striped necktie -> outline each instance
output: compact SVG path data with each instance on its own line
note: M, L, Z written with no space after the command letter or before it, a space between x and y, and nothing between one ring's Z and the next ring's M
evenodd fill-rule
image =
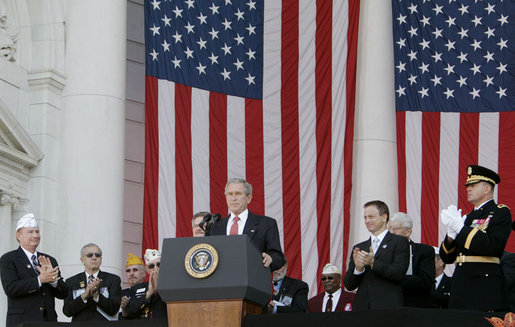
M37 260L36 256L34 253L31 257L31 261L33 266L33 268L38 276L39 276L40 272L38 268L39 267L41 266Z

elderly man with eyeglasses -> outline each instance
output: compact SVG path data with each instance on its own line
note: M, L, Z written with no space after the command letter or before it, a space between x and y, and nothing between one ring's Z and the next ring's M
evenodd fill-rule
M146 266L146 270L149 275L149 281L135 285L130 288L130 299L125 309L129 319L142 319L163 320L167 320L167 310L166 303L161 298L157 290L160 266L161 255L160 251L153 249L147 249L145 252L144 258Z
M354 298L354 294L346 291L341 287L341 270L335 265L331 263L327 263L323 269L321 279L325 292L319 294L308 301L308 312L329 312L352 311L352 303Z
M72 317L72 321L93 321L118 320L118 311L120 307L121 299L120 295L121 287L120 288L121 281L119 276L99 270L102 263L102 252L99 246L93 243L88 243L82 247L80 259L86 270L66 280L66 283L70 290L64 302L63 311L66 316Z

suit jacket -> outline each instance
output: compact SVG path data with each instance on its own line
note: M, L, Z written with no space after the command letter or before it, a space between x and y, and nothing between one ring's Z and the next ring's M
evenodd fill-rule
M402 285L404 300L404 305L410 307L431 307L434 288L435 274L435 261L434 249L430 246L425 244L410 242L412 249L412 275L406 275L402 281Z
M442 243L439 252L444 263L454 263L458 255L473 256L485 256L501 258L511 230L511 213L508 207L503 205L497 205L492 199L480 208L469 213L465 219L464 226L457 235L455 240L450 242L446 236ZM450 309L487 311L492 310L496 311L508 309L505 300L505 290L503 273L500 264L492 263L470 262L456 265L452 282L452 291L449 304Z
M403 280L409 264L409 242L405 237L392 234L387 232L384 238L375 254L373 268L366 266L364 273L357 275L354 274L355 266L352 255L350 255L349 266L344 279L344 284L347 289L352 290L358 289L353 304L353 310L385 309L397 308L403 306L403 296L401 284ZM354 246L368 252L371 245L370 237L368 240Z
M306 312L308 307L308 298L307 298L309 289L308 285L304 281L284 276L279 292L273 298L273 300L286 304L286 306L277 306L277 313Z
M345 291L342 287L342 291L334 312L352 311L352 305L354 300L355 294ZM325 308L322 308L323 304L323 300L325 295L325 292L317 295L312 298L308 300L308 312L324 312Z
M515 253L505 252L501 260L501 266L505 280L506 288L506 297L510 312L515 312Z
M6 327L15 326L22 322L33 321L57 321L57 315L55 309L55 298L64 299L67 294L67 287L63 280L59 279L55 288L49 284L46 283L39 287L37 275L25 253L21 247L17 249L6 253L0 258L0 274L3 288L8 299L8 304L6 320ZM59 266L56 259L45 253L37 252L37 256L44 256L50 259L53 267Z
M68 294L64 302L63 312L67 317L72 317L72 321L89 321L98 320L103 321L108 320L97 310L97 306L110 316L115 315L119 311L121 300L120 291L121 278L116 275L107 272L99 271L97 278L101 279L99 286L100 293L98 303L93 300L93 298L88 298L86 303L82 300L81 295L87 286L86 273L82 272L71 277L66 280L69 290Z
M161 298L158 292L155 292L147 302L146 295L148 287L148 282L149 281L135 285L130 288L130 300L126 307L126 311L129 319L142 319L163 320L167 320L167 310L166 303Z
M270 255L273 261L270 267L272 271L279 269L284 265L284 257L282 252L277 224L274 218L252 214L254 213L248 211L248 217L242 233L248 235L251 241L261 253L264 252ZM227 235L227 225L230 215L212 225L210 231L210 235Z
M447 309L448 307L451 291L452 282L452 278L447 276L448 275L444 274L440 283L434 293L433 298L433 307Z

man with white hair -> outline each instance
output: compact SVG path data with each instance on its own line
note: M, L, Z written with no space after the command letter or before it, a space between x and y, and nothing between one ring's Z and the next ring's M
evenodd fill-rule
M268 312L273 313L283 313L302 312L306 312L308 305L308 295L309 287L304 281L286 276L288 266L286 261L285 264L279 269L273 272L273 297L268 306Z
M434 261L434 251L432 247L428 245L414 242L410 239L413 227L413 221L411 217L405 213L397 212L392 215L389 222L389 229L390 233L406 237L410 245L410 259L408 269L402 283L404 302L404 306L411 307L432 307L432 295L434 291L435 266Z
M354 298L354 294L347 292L341 288L341 271L338 267L331 263L327 263L323 269L321 279L325 292L317 295L308 301L308 312L330 312L351 311Z
M72 321L95 321L118 320L118 313L121 302L120 290L121 292L121 280L119 276L100 270L102 262L102 252L99 246L93 243L88 243L81 248L80 254L80 258L85 270L67 279L66 282L70 289L68 295L64 301L63 312L67 317L72 317Z
M389 218L389 208L383 201L375 200L365 203L364 208L364 222L370 234L369 239L354 246L347 271L344 280L344 284L350 291L358 289L353 304L354 310L387 309L393 309L403 306L403 296L401 284L409 265L409 243L406 238L388 232L387 225Z
M36 250L41 238L38 224L33 214L29 213L23 216L17 223L16 238L20 245L18 249L5 253L0 259L0 274L3 287L8 299L8 305L6 321L6 327L15 326L26 321L57 321L57 315L55 309L55 298L64 299L68 293L68 289L61 276L56 259L49 255Z
M149 275L149 281L132 286L130 290L130 299L126 307L127 316L132 319L142 319L163 320L167 320L167 310L166 303L161 298L157 290L160 267L161 255L160 251L153 249L146 249L144 257L147 272Z

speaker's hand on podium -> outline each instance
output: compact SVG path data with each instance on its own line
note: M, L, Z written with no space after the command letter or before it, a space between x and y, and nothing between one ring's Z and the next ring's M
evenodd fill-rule
M272 262L273 261L271 256L264 252L262 254L263 259L263 263L266 268L268 268Z

